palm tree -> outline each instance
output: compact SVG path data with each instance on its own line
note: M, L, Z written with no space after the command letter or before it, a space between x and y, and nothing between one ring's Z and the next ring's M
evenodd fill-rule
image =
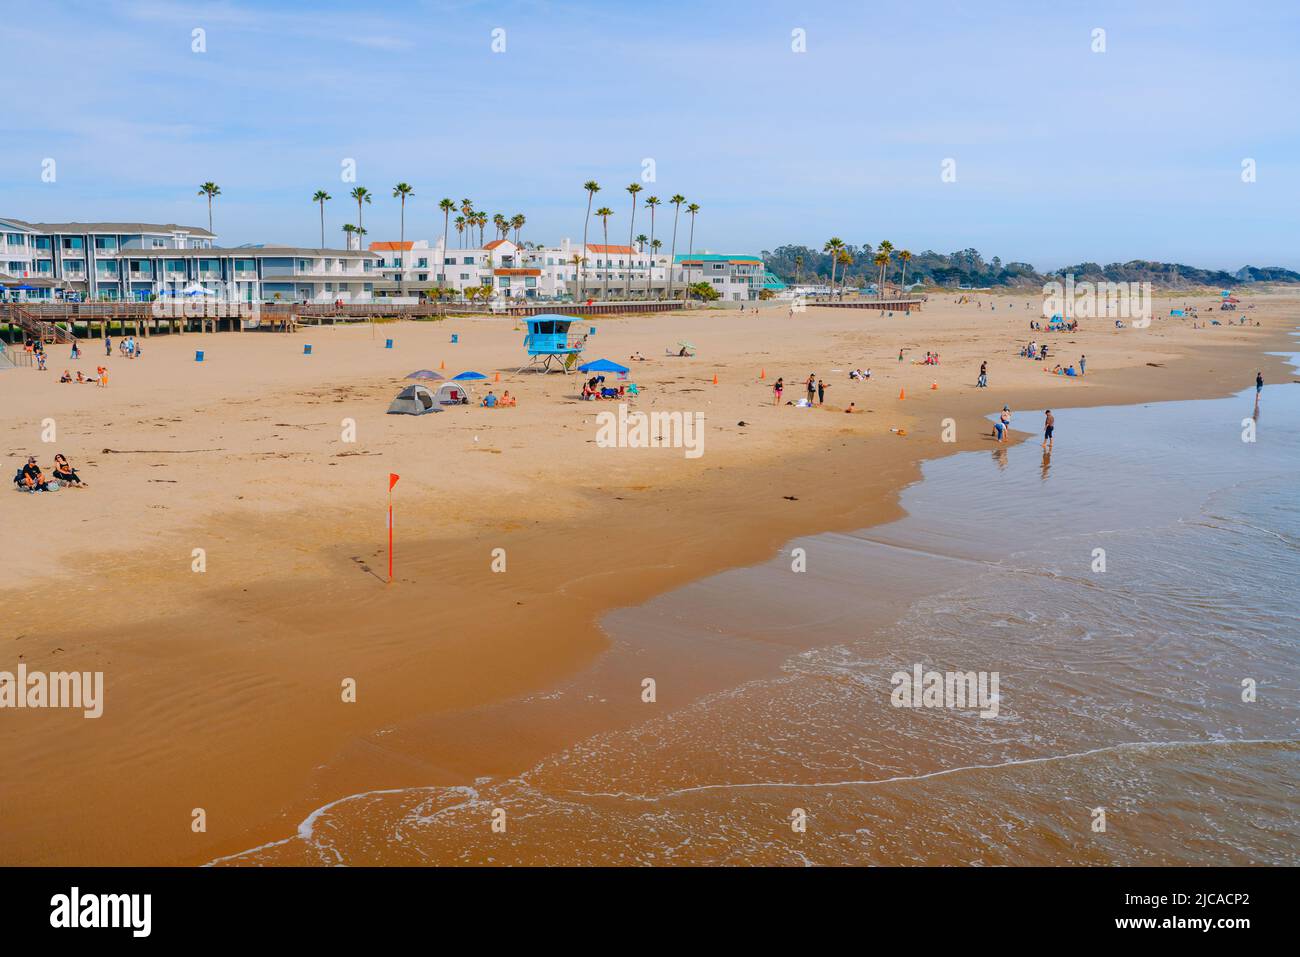
M889 253L881 251L875 255L873 262L878 268L881 279L878 288L878 297L883 298L883 279L884 271L890 260Z
M465 216L468 221L474 211L472 199L464 198L461 201L460 211Z
M318 202L320 209L321 239L321 249L325 248L324 209L324 202L332 199L331 195L325 190L317 190L312 198L314 202Z
M586 261L586 257L575 253L571 257L569 261L575 268L575 278L580 274ZM575 294L574 301L577 302L577 297Z
M356 232L356 227L351 224L343 224L342 230L345 234L345 248L351 249L351 241L353 236Z
M674 194L669 200L675 207L674 221L672 243L670 251L669 273L667 295L670 300L672 296L673 286L673 269L675 257L675 246L677 227L681 206L686 201L685 197L680 194Z
M449 236L449 213L457 208L455 202L449 198L444 198L438 202L438 208L444 212L444 241L441 260L438 264L438 281L440 288L445 280L445 273Z
M695 218L701 208L697 203L692 203L687 206L687 211L691 217L688 248L688 257L693 256L693 234Z
M393 189L393 197L401 199L401 214L399 238L404 247L404 209L406 198L414 192L412 187L408 184L404 182L399 182Z
M504 239L508 236L509 226L508 222L502 214L498 213L493 216L493 223L497 234L496 238Z
M804 260L802 255L797 255L795 258L796 271L795 278L795 284L796 286L800 284L800 278L801 270Z
M219 186L213 182L209 181L201 185L198 191L198 195L206 196L207 200L209 217L209 233L213 232L212 201L215 196L221 195L221 190Z
M646 245L649 241L649 238L644 233L636 235L635 242L637 246L638 252L644 254Z
M595 193L599 192L601 188L599 184L592 179L583 184L583 188L588 192L588 205L586 217L584 221L583 244L583 257L585 262L587 247L588 227L591 214L592 203ZM585 291L585 264L579 278L579 292Z
M604 250L605 260L603 278L603 298L608 301L608 285L610 268L611 264L608 241L608 218L614 214L613 210L607 207L597 209L595 215L602 220L604 240Z
M357 202L358 206L358 220L357 229L360 234L363 220L362 217L362 207L363 203L371 203L371 195L365 187L357 186L350 193L351 198Z
M651 267L647 278L646 297L649 300L651 293L651 287L653 279L654 251L658 249L662 244L656 244L655 239L655 215L657 207L661 202L658 197L651 195L646 201L645 205L650 211L652 224L650 234L650 245L652 250Z
M844 247L844 241L837 237L833 237L823 246L823 252L831 254L832 271L830 283L832 299L834 298L834 293L836 270L838 263L838 254Z
M633 238L634 233L635 215L637 204L637 196L642 190L642 186L634 181L627 186L626 191L631 195L631 216L629 226L629 247L633 247L634 243ZM632 264L632 257L629 253L629 268L627 274L627 299L632 300L632 286L634 270Z
M892 242L885 240L880 243L877 251L885 256L885 264L881 276L880 294L883 296L884 291L883 285L886 280L892 254L893 246Z
M902 277L899 285L905 288L905 280L907 264L913 256L909 250L904 249L897 255L902 265Z
M843 290L848 268L853 262L853 257L846 249L841 251L837 254L837 258L842 267L840 279L840 299L843 300Z
M510 220L510 224L513 228L515 232L515 242L516 246L520 246L520 231L526 223L526 219L525 215L521 213L516 213Z
M460 215L453 221L457 228L458 234L458 243L462 243L465 230L467 227L467 219L464 215Z

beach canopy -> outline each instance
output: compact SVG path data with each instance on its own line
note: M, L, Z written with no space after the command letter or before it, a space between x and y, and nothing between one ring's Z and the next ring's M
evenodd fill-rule
M446 378L434 370L422 369L411 373L405 377L406 379L425 380L442 380Z
M695 349L696 347L692 342L679 340L677 345L683 347L690 349Z
M455 375L451 381L461 381L486 379L488 377L481 373L474 371L466 371Z
M387 410L388 414L401 414L420 415L441 411L438 407L434 396L424 385L412 385L404 388L394 399Z
M602 358L579 366L579 372L601 372L626 373L630 372L629 368L607 359Z

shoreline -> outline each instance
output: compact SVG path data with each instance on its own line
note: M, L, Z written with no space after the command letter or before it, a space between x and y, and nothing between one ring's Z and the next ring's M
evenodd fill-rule
M374 561L373 510L350 509L331 516L345 534L304 543L300 529L315 522L310 505L304 512L264 512L236 521L214 514L207 529L186 529L177 539L296 543L308 557L291 567L294 596L286 599L281 582L261 575L227 582L187 600L201 609L153 604L159 615L124 632L112 619L137 620L138 604L128 600L78 635L77 643L127 656L126 676L110 671L132 711L107 756L94 761L98 735L73 727L73 757L83 756L103 797L102 820L81 825L99 841L48 842L30 829L73 819L70 798L17 805L25 830L48 854L6 854L7 863L56 863L72 857L97 863L201 863L279 838L306 815L364 778L383 787L468 781L517 769L556 746L572 729L529 729L528 740L474 742L469 751L428 757L379 753L368 739L383 728L509 700L571 677L598 659L609 643L598 627L601 616L719 571L760 561L793 538L829 531L868 528L898 516L898 493L919 476L922 461L984 446L993 400L971 389L945 390L870 420L906 423L908 437L827 424L796 441L787 429L780 443L721 467L705 463L691 481L675 480L655 489L620 474L593 488L565 489L563 509L527 525L527 512L486 528L462 514L452 534L399 545L398 585L389 590L368 573L346 575L347 565ZM1125 405L1229 395L1242 387L1242 369L1263 367L1272 382L1291 374L1282 359L1262 354L1291 341L1292 318L1245 345L1193 348L1165 365L1159 387L1133 368L1094 371L1066 402L1055 381L987 393L1025 408ZM187 570L160 572L147 551L130 563L114 557L110 583L96 586L111 596L120 578L174 589ZM150 666L181 663L206 671L162 705L151 699ZM70 585L63 579L5 592L11 608L57 607ZM590 538L575 522L599 525L601 539L632 542L609 567L580 568ZM172 720L169 738L189 736L193 751L170 740L123 746L122 737L144 739L157 720ZM339 674L357 678L361 692L352 712L332 706ZM175 841L162 859L139 841L161 817ZM175 647L182 635L239 636L240 648ZM189 810L200 805L220 824L199 838L189 833ZM939 411L956 418L962 440L941 446L936 441ZM58 633L28 643L38 661L72 642ZM167 794L148 794L138 773L186 781ZM5 751L5 758L37 761L40 733ZM488 570L488 552L498 546L508 550L511 571L495 578ZM109 819L127 805L141 819L104 838ZM427 636L392 633L429 617L438 617ZM399 507L398 529L422 520L420 507ZM476 556L474 563L445 563L447 554ZM243 767L255 772L232 782L232 770ZM229 695L245 699L231 713ZM259 723L243 713L262 708ZM126 764L136 775L114 773Z

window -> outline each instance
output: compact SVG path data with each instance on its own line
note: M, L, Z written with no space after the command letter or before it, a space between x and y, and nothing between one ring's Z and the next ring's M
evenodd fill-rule
M166 240L159 238L153 238L151 241L152 248L159 249L166 248Z
M464 259L464 265L470 265L474 264L474 256L466 256Z
M25 240L23 234L13 233L8 233L6 239L8 244L18 246L25 245Z
M65 250L82 250L84 247L84 240L80 237L74 237L66 236L62 238L61 248Z
M418 281L423 282L428 280L428 273L418 273Z
M424 269L428 268L428 262L427 258L419 258L417 264L418 268Z
M459 273L459 279L465 281L470 279L470 273Z

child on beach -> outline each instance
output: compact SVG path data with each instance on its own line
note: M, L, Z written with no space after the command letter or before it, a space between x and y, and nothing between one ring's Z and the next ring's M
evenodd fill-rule
M774 405L780 405L781 403L784 387L783 378L779 377L773 387L774 397Z
M1054 429L1054 417L1049 408L1045 414L1045 423L1044 438L1042 446L1044 450L1050 452L1052 448Z
M824 405L824 394L827 387L825 383L822 380L818 379L817 383L818 405Z
M1005 404L998 420L995 424L995 434L998 442L1006 442L1009 432L1009 424L1011 420L1011 413L1008 406Z

